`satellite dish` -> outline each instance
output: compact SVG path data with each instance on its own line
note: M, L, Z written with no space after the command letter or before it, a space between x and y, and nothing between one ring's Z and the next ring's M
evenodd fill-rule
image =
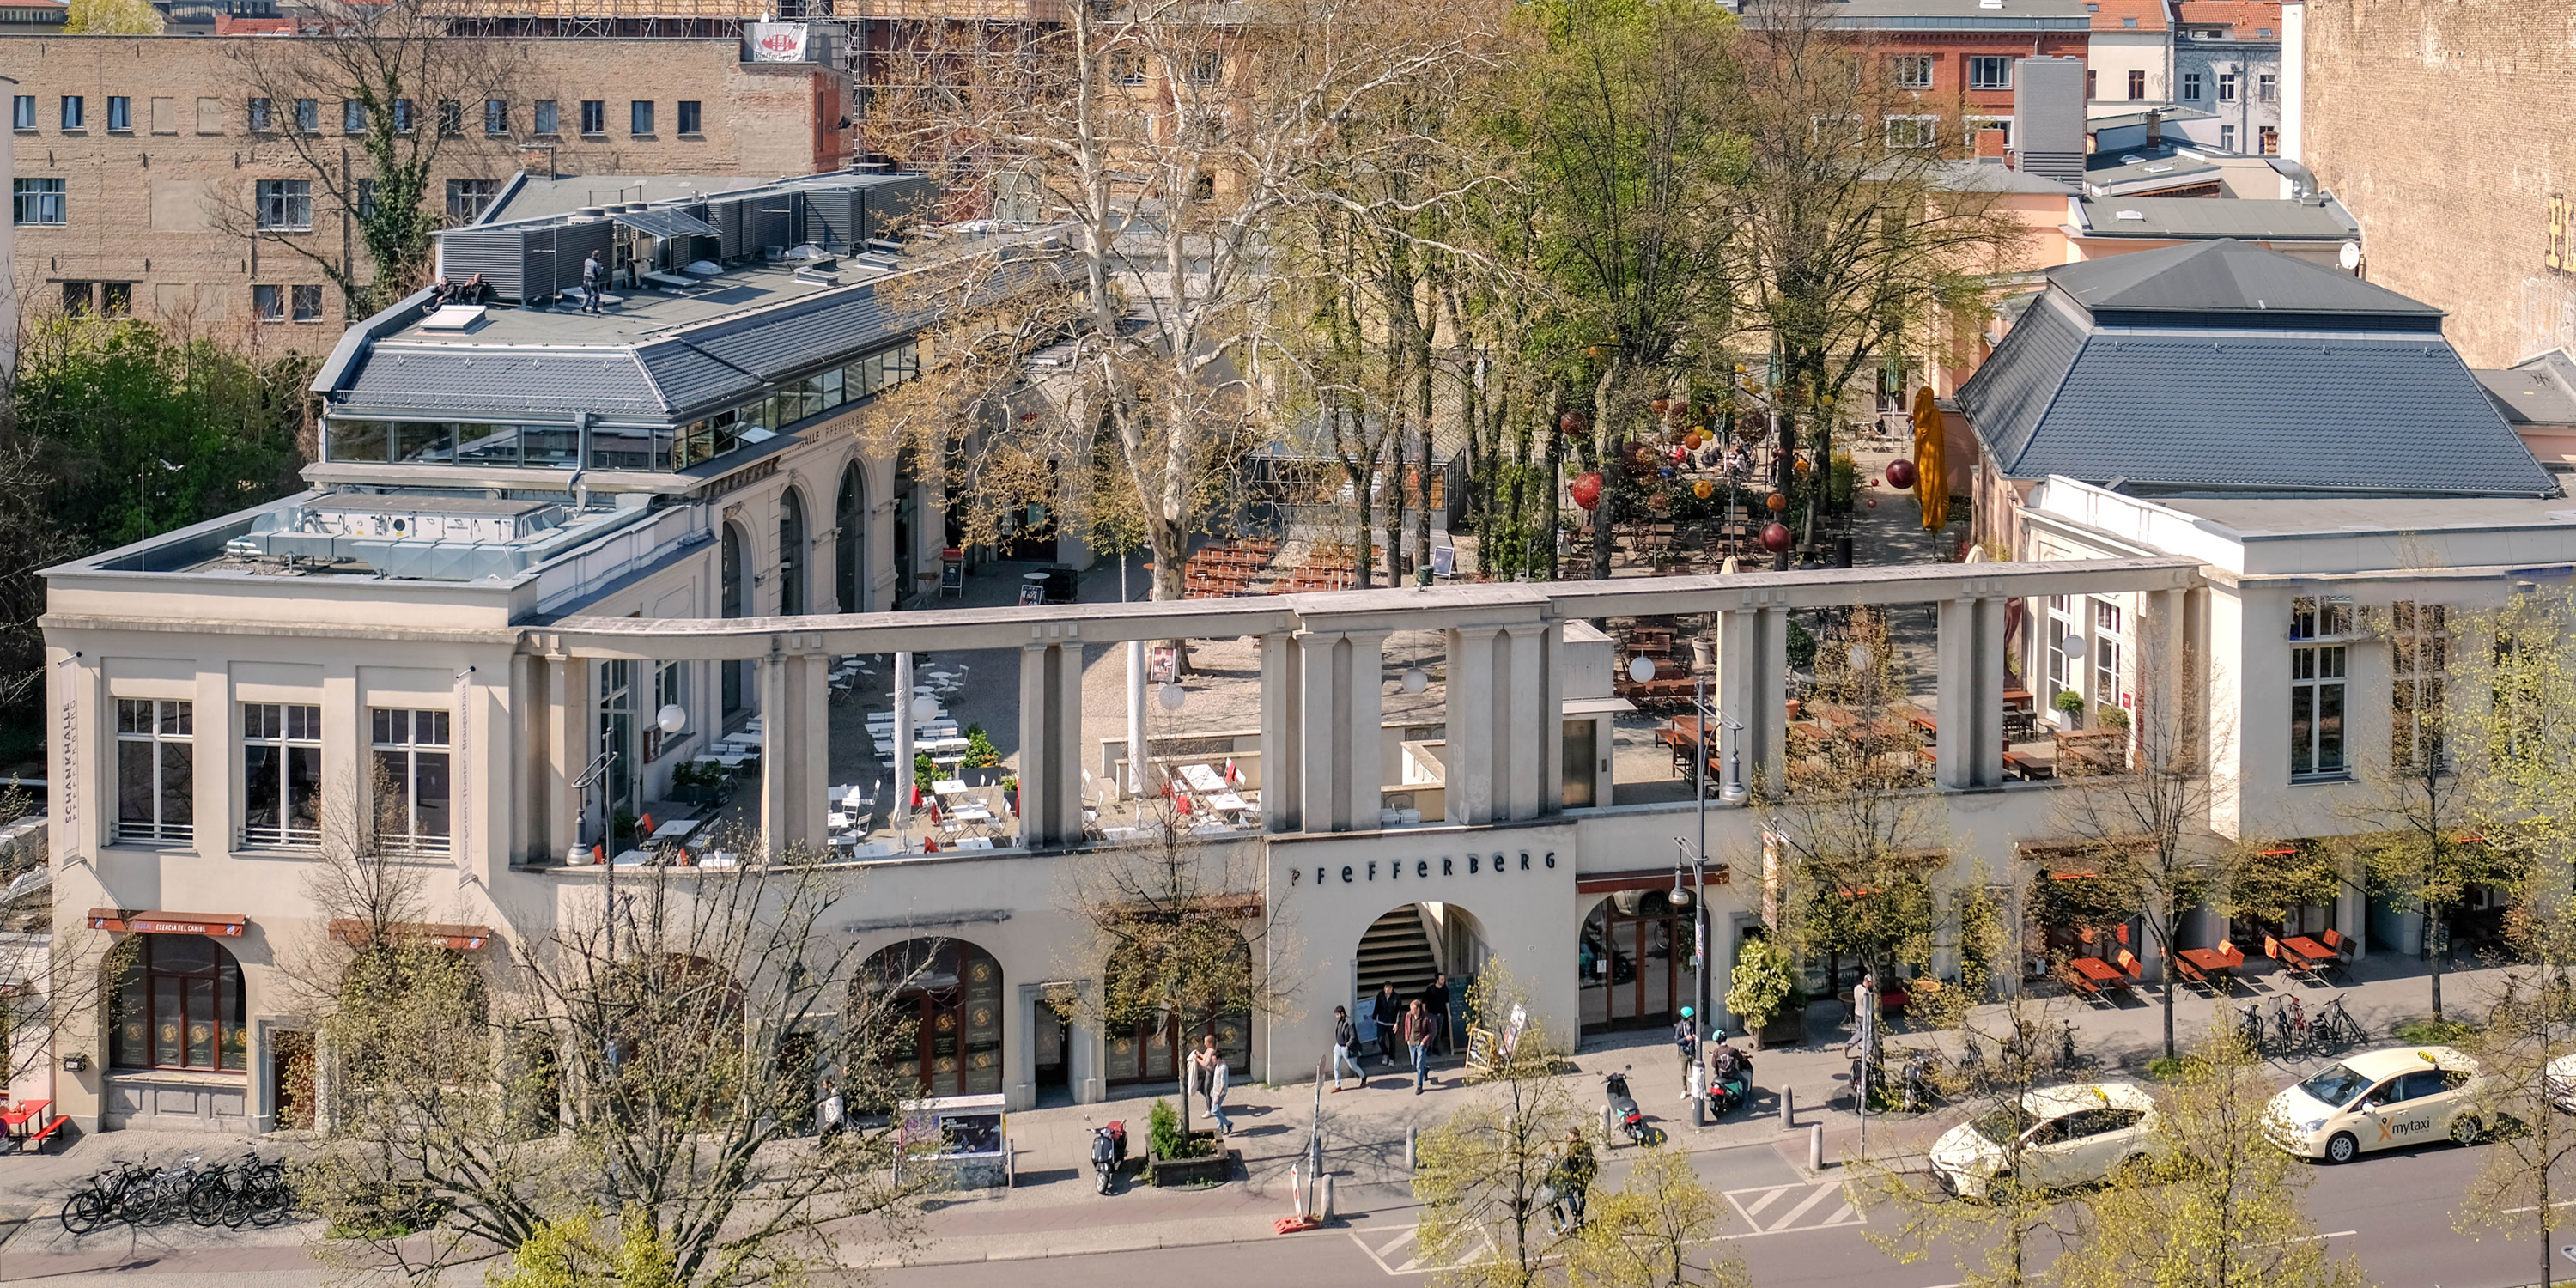
M2338 254L2338 262L2341 268L2348 272L2357 271L2361 263L2361 250L2357 241L2347 240L2341 244Z

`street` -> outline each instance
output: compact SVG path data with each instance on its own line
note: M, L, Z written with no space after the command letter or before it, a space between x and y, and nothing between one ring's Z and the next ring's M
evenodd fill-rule
M2444 1145L2371 1156L2345 1167L2314 1167L2305 1201L2318 1229L2339 1250L2357 1255L2367 1276L2387 1288L2521 1288L2540 1279L2539 1251L2529 1234L2464 1236L2454 1229L2458 1200L2482 1161L2483 1149ZM1838 1181L1808 1181L1770 1145L1707 1151L1693 1157L1703 1180L1727 1199L1726 1233L1759 1288L1868 1284L1881 1288L1944 1288L1962 1278L1953 1259L1939 1251L1910 1265L1900 1263L1867 1239L1868 1214L1849 1205ZM1252 1242L1050 1259L1045 1281L1054 1286L1116 1288L1180 1276L1211 1277L1231 1288L1296 1288L1423 1276L1428 1270L1414 1258L1411 1208L1365 1214L1328 1229ZM889 1288L984 1288L995 1267L980 1263L908 1268L883 1273ZM1625 1159L1614 1159L1602 1174L1602 1187L1614 1187L1625 1178Z

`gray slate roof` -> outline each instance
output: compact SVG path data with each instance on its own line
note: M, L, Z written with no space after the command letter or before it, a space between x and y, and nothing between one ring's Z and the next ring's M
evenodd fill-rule
M2576 425L2576 360L2564 349L2555 349L2528 359L2508 369L2480 369L2473 372L2508 421L2515 424Z
M2438 313L2396 294L2258 247L2219 243L2148 252L2051 270L2051 286L1958 394L1958 403L2004 476L2026 479L2060 475L2140 492L2549 497L2559 491L2438 332ZM2299 327L2301 306L2307 318L2337 326ZM2295 268L2342 281L2310 281Z

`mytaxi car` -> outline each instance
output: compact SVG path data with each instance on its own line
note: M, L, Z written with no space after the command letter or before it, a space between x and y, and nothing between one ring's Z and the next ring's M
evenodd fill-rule
M2016 1106L1995 1109L1943 1134L1928 1153L1934 1179L1952 1194L1985 1199L2007 1184L2043 1190L2104 1181L2118 1168L2156 1153L2156 1112L2150 1096L2132 1083L2101 1083L2042 1088L2027 1092Z
M2361 1152L2419 1145L2448 1138L2464 1145L2478 1140L2483 1126L2471 1107L2481 1076L2475 1060L2445 1045L2387 1049L2356 1055L2274 1096L2266 1134L2286 1152L2336 1163L2348 1162Z

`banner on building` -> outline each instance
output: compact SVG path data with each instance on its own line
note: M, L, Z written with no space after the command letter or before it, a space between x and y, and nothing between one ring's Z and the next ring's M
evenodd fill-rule
M798 63L810 61L807 54L810 26L805 23L747 23L747 38L750 49L750 61L757 63Z

